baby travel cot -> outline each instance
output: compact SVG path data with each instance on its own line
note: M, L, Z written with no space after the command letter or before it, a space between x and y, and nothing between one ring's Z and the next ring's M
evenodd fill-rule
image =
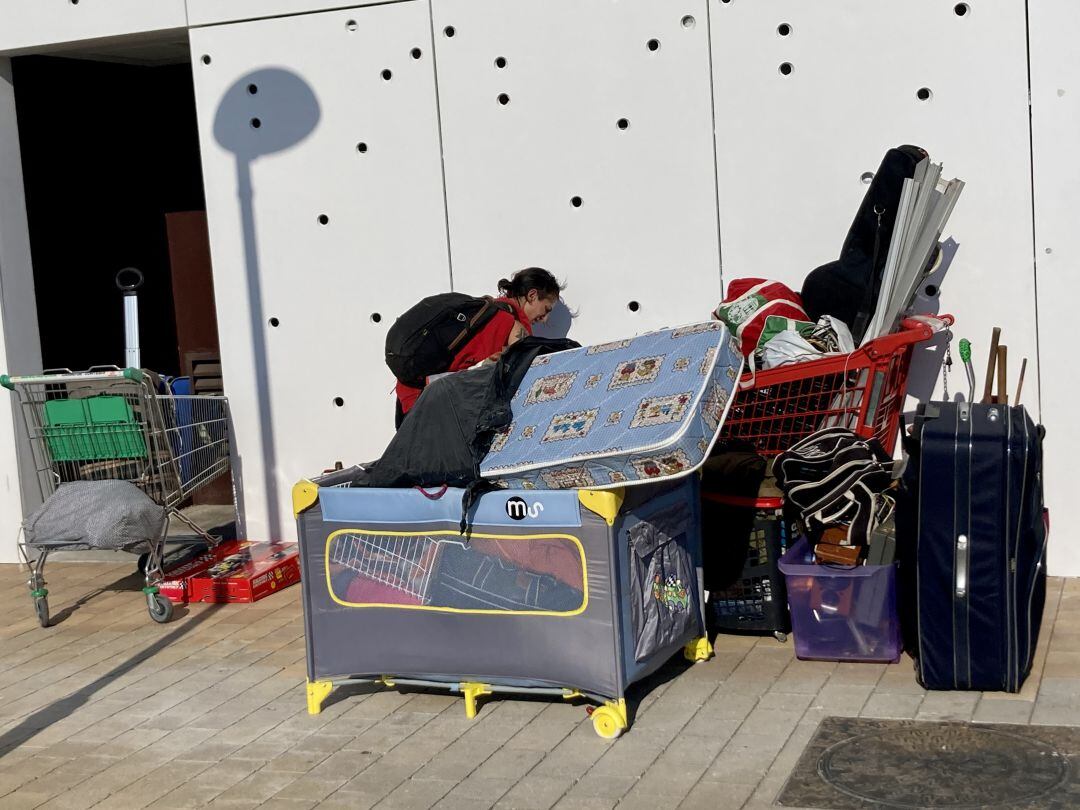
M464 694L467 716L475 716L477 697L495 692L544 694L585 699L600 705L591 712L595 731L606 739L618 736L628 725L624 696L628 686L650 674L681 649L691 661L708 659L712 650L705 635L701 584L700 509L697 476L653 483L621 490L493 491L480 496L472 511L469 535L459 534L461 490L378 489L299 482L293 493L298 523L308 667L308 711L315 714L335 685L362 682L443 688Z

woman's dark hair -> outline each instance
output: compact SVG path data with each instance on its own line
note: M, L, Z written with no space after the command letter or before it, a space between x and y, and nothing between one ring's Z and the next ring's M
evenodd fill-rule
M564 288L552 274L543 268L535 267L530 267L521 270L514 274L511 279L501 279L498 283L498 288L501 294L511 298L526 297L529 291L535 288L543 298L558 298Z

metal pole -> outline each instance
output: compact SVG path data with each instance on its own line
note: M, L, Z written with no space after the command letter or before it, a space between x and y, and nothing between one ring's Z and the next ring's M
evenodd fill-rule
M116 278L116 284L123 294L124 304L125 332L125 366L129 368L141 368L141 354L139 340L138 290L144 282L144 276L138 269L129 267L118 271Z

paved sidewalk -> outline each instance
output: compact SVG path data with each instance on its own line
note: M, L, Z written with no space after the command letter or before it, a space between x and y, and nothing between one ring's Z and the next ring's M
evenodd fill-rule
M55 564L47 570L55 627L39 629L18 567L0 566L0 726L0 805L4 808L229 808L519 808L762 808L770 806L822 717L832 715L1080 725L1080 580L1051 580L1036 670L1020 695L924 692L915 681L910 659L893 666L803 662L794 659L791 643L721 635L715 660L694 667L675 662L633 693L637 714L630 732L611 744L595 736L582 706L548 700L486 698L473 722L465 719L462 699L441 692L337 689L319 716L307 716L303 686L305 673L300 590L295 587L251 606L191 606L166 626L150 622L130 564Z

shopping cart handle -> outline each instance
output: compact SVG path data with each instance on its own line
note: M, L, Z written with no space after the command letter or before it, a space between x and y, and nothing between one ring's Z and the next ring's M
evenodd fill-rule
M910 344L918 343L930 339L935 333L952 326L955 320L952 315L919 315L906 318L901 322L899 331L876 338L865 345L863 349L871 358L875 358L892 353L900 347Z
M901 326L906 329L915 329L922 325L929 327L935 333L942 331L954 325L956 319L950 314L929 314L919 315L915 314L907 317L902 321Z
M14 391L17 384L35 384L55 382L98 382L115 379L121 377L134 382L139 382L143 380L144 374L140 369L132 368L121 369L117 368L101 367L84 372L51 371L39 375L19 376L0 375L0 386Z

